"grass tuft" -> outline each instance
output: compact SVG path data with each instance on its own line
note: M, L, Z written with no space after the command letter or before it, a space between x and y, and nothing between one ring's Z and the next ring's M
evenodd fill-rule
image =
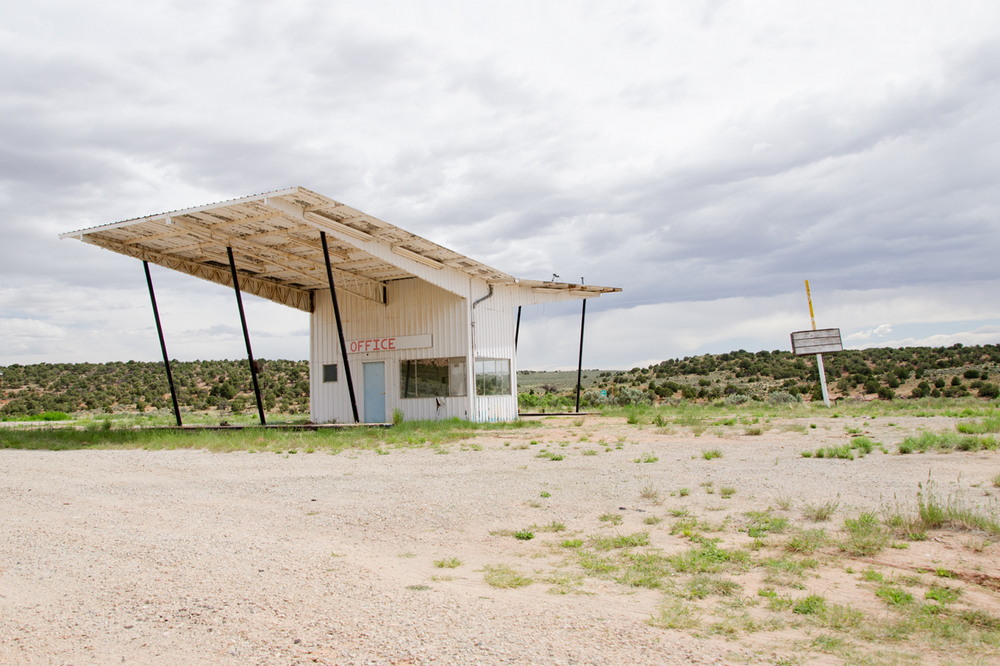
M948 527L957 529L976 530L995 535L1000 534L1000 524L995 507L988 509L972 506L956 493L942 499L937 494L933 481L921 485L917 497L917 512L922 523L929 529Z
M853 519L849 518L845 519L844 524L847 533L845 538L840 545L841 550L851 555L866 557L876 554L888 545L889 539L888 532L873 512L866 512Z
M534 581L529 577L525 576L510 567L506 565L488 565L484 567L484 576L486 583L493 587L504 589L525 587L529 585Z
M595 548L599 550L606 550L647 546L650 542L648 532L640 532L629 535L619 535L607 537L601 536L595 536L591 537L591 541Z
M836 500L829 500L825 502L817 504L806 504L802 511L805 518L813 522L824 522L830 519L839 507L839 498Z

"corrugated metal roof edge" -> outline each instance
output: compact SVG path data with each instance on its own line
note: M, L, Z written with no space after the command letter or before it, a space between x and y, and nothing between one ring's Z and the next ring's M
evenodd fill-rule
M292 187L245 196L182 209L178 209L129 219L59 234L59 239L80 237L87 234L150 221L160 218L166 218L199 212L222 206L227 206L291 194L299 192L308 192L319 195L300 186Z

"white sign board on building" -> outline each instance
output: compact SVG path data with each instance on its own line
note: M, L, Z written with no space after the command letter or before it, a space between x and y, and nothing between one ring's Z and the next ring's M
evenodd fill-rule
M836 328L800 331L791 333L791 338L793 353L797 355L809 355L830 353L843 351L840 329Z

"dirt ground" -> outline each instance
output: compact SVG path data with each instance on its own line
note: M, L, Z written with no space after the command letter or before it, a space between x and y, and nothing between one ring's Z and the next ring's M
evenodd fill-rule
M0 664L461 664L1000 663L996 644L976 633L1000 617L998 546L976 531L930 530L920 541L897 538L872 556L858 556L843 551L844 522L865 512L913 514L921 487L995 514L1000 453L992 451L898 455L895 447L906 435L954 430L955 420L943 417L725 422L700 428L627 424L623 418L542 417L523 430L488 433L446 446L340 452L218 453L190 450L0 451ZM740 564L722 565L697 580L676 565L651 583L629 566L668 560L706 544L746 556ZM941 616L980 618L959 637L917 628L916 611L934 590L947 590ZM886 447L854 460L805 458L802 451L848 442L862 434ZM792 537L823 529L814 551L789 546ZM811 595L844 616L814 613L800 603ZM752 534L755 517L775 520L769 529ZM812 520L821 506L835 509L827 521ZM707 594L695 593L694 579L709 586ZM903 593L889 601L886 588Z

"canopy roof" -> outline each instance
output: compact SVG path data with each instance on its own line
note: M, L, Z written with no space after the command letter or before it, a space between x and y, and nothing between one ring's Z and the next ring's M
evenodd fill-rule
M310 313L313 308L312 292L329 288L320 233L326 232L336 287L382 304L387 281L416 277L434 282L435 272L454 269L494 284L516 284L533 290L586 298L621 290L617 288L567 283L520 280L348 206L299 186L237 199L133 219L61 234L60 238L72 238L224 285L232 286L227 249L232 248L242 290Z

